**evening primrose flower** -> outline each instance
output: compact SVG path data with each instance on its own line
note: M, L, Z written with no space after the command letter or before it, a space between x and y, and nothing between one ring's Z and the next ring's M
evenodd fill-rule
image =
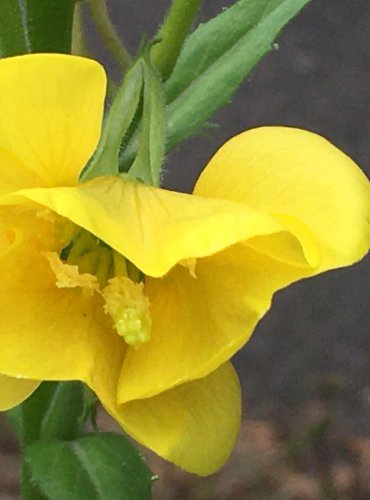
M258 321L269 309L274 292L296 280L356 262L365 255L369 245L370 189L366 178L353 161L320 136L301 130L271 126L244 132L226 143L216 154L199 178L193 195L180 194L111 176L78 183L79 176L95 149L100 136L106 75L100 65L90 60L70 56L42 54L0 60L0 408L7 409L26 399L43 380L81 380L94 390L107 410L131 436L167 459L188 470L206 476L226 462L240 425L240 387L229 358L247 342Z

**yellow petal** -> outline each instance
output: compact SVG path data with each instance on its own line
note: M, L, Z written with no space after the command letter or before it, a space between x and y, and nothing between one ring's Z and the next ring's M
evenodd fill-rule
M233 138L219 150L202 173L195 189L195 193L202 196L219 198L236 201L277 216L283 222L292 217L304 223L316 237L321 251L321 263L317 272L350 264L360 259L368 251L370 239L369 221L370 217L370 189L368 179L351 159L323 138L310 132L293 128L273 127L264 127L245 132Z
M260 318L264 315L270 306L273 293L280 288L308 274L310 270L281 263L240 244L210 257L198 260L196 270L196 278L192 277L188 270L180 265L162 279L146 279L145 291L151 303L152 328L151 341L136 348L129 348L122 367L118 392L118 398L120 402L149 397L188 381L204 377L226 361L247 342Z
M0 63L0 160L7 154L7 162L0 161L0 192L5 190L32 186L72 185L76 183L80 173L95 149L100 135L105 91L105 74L103 68L97 63L88 59L58 54L35 54L2 59ZM13 164L13 171L9 173L9 163ZM11 174L12 182L8 182Z
M42 180L33 172L24 165L16 156L16 155L0 147L0 195L15 191L21 188L37 187L42 185ZM1 116L0 121L1 123Z
M94 234L132 262L147 275L155 277L163 276L176 264L186 259L198 258L213 254L238 242L264 235L275 235L270 242L262 240L259 246L261 251L268 249L268 253L276 253L277 257L303 265L316 265L318 258L315 242L308 229L299 243L295 225L282 223L276 218L248 208L242 204L219 200L212 200L151 187L114 177L102 177L82 184L75 188L31 189L20 191L6 201L3 196L2 203L20 200L21 196L42 204L48 207ZM299 228L303 232L303 222Z
M233 447L240 425L241 401L239 381L231 364L226 364L207 377L178 387L155 397L119 406L112 397L114 391L106 392L106 385L98 393L108 411L134 439L153 450L161 456L187 470L202 475L208 475L220 468L226 461Z
M32 380L22 379L15 378L0 374L0 411L5 411L10 409L16 406L21 403L31 395L36 389L39 386L40 382Z
M103 301L99 295L86 294L84 288L57 288L55 275L45 254L46 249L42 232L47 231L48 221L35 217L31 225L25 213L21 218L18 208L2 208L0 214L1 226L0 251L0 373L10 376L41 380L81 380L91 384L98 371L109 372L111 359L118 357L121 363L125 350L125 344L112 329L110 320L103 310Z

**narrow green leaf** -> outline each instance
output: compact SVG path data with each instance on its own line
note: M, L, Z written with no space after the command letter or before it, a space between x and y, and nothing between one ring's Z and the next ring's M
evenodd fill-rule
M181 141L197 133L201 127L207 125L207 121L216 111L229 102L233 93L265 54L271 50L274 41L281 30L310 0L240 0L212 20L199 26L187 39L171 77L166 83L164 89L168 106L166 116L168 125L165 151L168 152ZM122 171L127 171L135 156L138 146L138 138L136 134L129 142L120 157L120 167Z
M133 164L128 173L131 178L139 179L148 184L158 186L160 183L161 170L164 156L165 144L165 115L163 94L160 77L153 65L149 62L143 59L144 90L143 95L143 111L137 155Z
M0 57L4 57L17 55L27 53L29 49L23 23L23 12L21 2L21 0L0 0Z
M30 446L26 451L26 459L32 470L32 479L50 500L141 500L146 500L151 498L152 475L137 451L123 436L111 433L91 434L73 441L66 442L56 441L40 441Z
M133 120L140 102L141 95L143 84L143 65L140 58L128 72L125 77L110 108L108 115L105 121L102 135L97 150L86 171L82 174L82 178L85 180L101 175L114 175L118 174L118 161L122 140L127 132Z
M51 52L70 53L71 49L72 33L73 15L75 0L23 0L24 23L27 31L27 39L29 42L29 52Z
M167 103L171 102L225 53L230 49L261 20L272 9L272 3L280 4L282 0L239 0L219 15L208 22L199 25L185 43L176 65L175 70L166 84L165 90Z
M285 24L299 12L309 0L241 0L216 18L198 28L189 38L171 77L164 89L170 103L168 107L168 139L167 146L169 150L179 142L197 132L210 116L230 101L232 94L264 55L270 50L275 39Z

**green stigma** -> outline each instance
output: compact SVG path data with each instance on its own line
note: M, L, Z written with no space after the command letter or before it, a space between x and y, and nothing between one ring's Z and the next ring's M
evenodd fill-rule
M116 319L115 324L116 329L119 335L121 335L129 345L134 345L147 342L150 337L150 330L146 314L136 307L137 308L129 308L123 309Z
M117 333L124 338L125 342L129 345L134 346L145 343L150 340L151 324L149 309L149 301L143 292L143 283L136 283L127 277L122 276L112 278L102 292L103 297L105 301L104 309L112 318Z

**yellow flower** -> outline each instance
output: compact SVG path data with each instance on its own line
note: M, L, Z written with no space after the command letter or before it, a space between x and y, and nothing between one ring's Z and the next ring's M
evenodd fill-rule
M249 338L257 322L269 309L273 293L293 281L360 260L369 246L370 187L365 176L351 160L323 138L305 131L280 127L261 128L240 134L221 148L203 172L192 195L171 192L115 177L102 177L78 185L79 176L96 147L100 134L105 86L104 70L92 60L54 54L16 57L0 60L0 408L10 408L26 398L42 380L82 380L96 392L106 409L135 439L186 469L204 475L216 470L227 459L238 431L240 416L240 388L229 359Z

